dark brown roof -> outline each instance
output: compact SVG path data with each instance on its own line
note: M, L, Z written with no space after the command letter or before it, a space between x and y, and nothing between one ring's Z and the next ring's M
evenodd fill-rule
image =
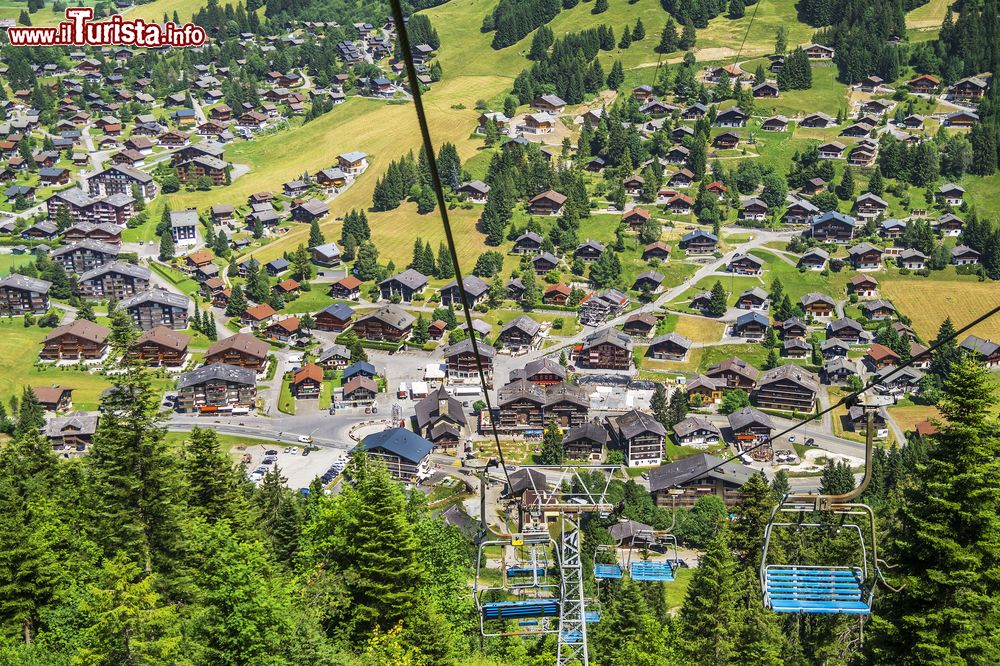
M150 342L178 351L186 351L191 337L163 325L160 325L143 333L137 340L138 344Z
M213 344L209 349L206 356L211 356L232 349L256 358L266 358L268 354L268 344L250 335L242 333L237 334L220 340Z

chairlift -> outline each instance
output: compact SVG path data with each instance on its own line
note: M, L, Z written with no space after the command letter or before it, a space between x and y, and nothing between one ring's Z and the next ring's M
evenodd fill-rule
M878 556L875 517L871 508L862 503L854 502L866 489L871 479L873 439L872 411L868 410L864 477L855 489L842 495L788 495L775 507L765 529L763 550L759 574L765 608L781 613L870 615L876 583L880 578L885 585L880 566L885 564ZM775 529L817 530L846 530L857 535L860 546L860 562L827 566L786 563L769 563L770 544ZM801 520L808 513L823 513L829 516L862 516L858 523L829 521L805 522ZM799 520L777 520L779 515L797 515Z
M618 545L601 544L597 546L594 558L595 565L594 572L594 578L598 580L614 580L622 578L624 569L618 550Z
M559 582L548 581L548 550L556 544L546 532L512 535L501 540L483 540L478 547L476 577L474 585L474 599L479 612L481 634L485 637L537 635L556 632L556 623L551 620L560 616ZM488 548L500 548L500 567L489 566ZM511 552L514 557L513 562L507 562ZM498 577L499 583L491 582ZM513 626L510 621L517 621Z
M668 531L662 532L647 530L637 532L636 537L643 535L648 535L646 542L651 545L660 546L668 556L666 561L633 560L632 555L634 548L634 538L628 554L628 569L630 577L636 582L672 582L675 577L675 570L679 567L680 561L677 549L677 537ZM670 550L673 550L673 558L669 559Z

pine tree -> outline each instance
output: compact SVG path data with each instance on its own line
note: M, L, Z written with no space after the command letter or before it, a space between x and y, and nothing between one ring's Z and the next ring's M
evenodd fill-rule
M360 246L354 266L354 272L357 277L363 281L368 281L374 279L378 271L378 250L372 243L365 241Z
M696 42L696 31L694 25L689 18L684 24L683 29L678 44L679 49L686 51L692 49Z
M405 499L401 488L391 480L383 465L368 459L362 452L351 461L351 476L356 480L352 488L345 489L343 502L349 512L345 531L347 542L344 555L351 564L352 580L347 584L354 635L358 637L366 636L376 624L390 626L407 617L415 604L417 590L423 575L423 567L417 556L417 548L412 527L404 515Z
M592 14L599 14L607 11L608 7L608 0L596 0L594 8L592 10Z
M672 17L668 16L666 23L661 34L660 42L655 50L657 53L664 54L670 53L678 49L678 37L676 25Z
M855 189L854 184L853 171L849 164L844 169L840 182L836 188L836 194L839 199L843 201L849 200L853 198Z
M784 25L780 25L777 30L774 51L778 55L783 55L787 48L787 30Z
M455 275L454 267L450 253L446 245L442 241L439 245L437 259L436 276L440 279L452 279Z
M225 315L232 317L241 315L247 309L248 305L241 285L237 285L232 288L232 292L226 304Z
M730 0L729 5L729 13L728 15L730 19L738 19L744 17L745 13L745 5L743 0Z
M868 184L868 191L873 194L880 196L884 193L884 185L882 175L880 168L877 165Z
M29 386L25 386L22 390L15 433L15 437L19 437L28 435L33 432L40 432L45 426L45 412L41 404L38 400L33 389Z
M539 456L539 463L543 465L559 465L563 463L564 459L563 437L560 428L555 420L551 420L544 430L543 439Z
M655 384L650 403L650 409L657 420L664 428L668 429L673 425L671 422L671 412L666 390L663 384L659 382Z
M168 261L174 258L175 254L175 246L171 231L169 228L163 232L161 236L159 250L159 259L162 261Z
M729 544L729 532L723 523L717 530L699 564L692 579L680 612L685 648L692 659L698 663L713 666L728 666L734 649L732 632L735 627L737 598L733 577L735 566Z
M318 219L314 218L311 222L310 227L310 232L308 244L309 249L325 244L325 238L320 228Z
M632 41L640 41L644 39L646 35L645 27L642 22L641 18L637 18L636 23L633 29L632 34Z
M956 363L945 380L939 409L946 420L926 449L926 459L906 487L898 507L898 528L892 533L890 555L895 565L890 581L903 586L873 619L867 650L873 664L888 661L905 666L930 663L995 663L1000 661L1000 646L995 639L996 625L984 616L984 609L994 608L1000 600L1000 587L992 574L997 558L997 542L993 537L1000 529L1000 495L996 491L996 479L1000 477L1000 426L992 415L993 400L987 370L968 358Z
M424 345L429 339L429 324L421 312L416 320L411 338L412 342L418 345Z
M934 345L941 344L934 351L931 357L930 374L943 382L951 372L953 367L962 358L962 351L954 337L955 329L950 317L946 317L939 327L938 333Z
M613 65L607 79L607 85L609 89L616 90L621 86L624 81L624 74L622 65L620 60L616 60Z
M619 49L627 49L631 45L632 41L631 31L626 26L619 41L618 46Z
M726 292L720 281L716 281L712 288L710 301L706 311L710 316L719 317L724 315L728 308Z
M191 432L183 452L181 465L187 482L188 506L210 522L226 519L237 521L246 518L238 513L243 501L243 495L240 488L241 480L228 457L220 447L214 430L195 427Z

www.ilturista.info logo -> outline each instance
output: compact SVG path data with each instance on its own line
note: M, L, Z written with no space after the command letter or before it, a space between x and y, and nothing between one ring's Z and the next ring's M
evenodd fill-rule
M98 22L93 22L93 9L87 6L65 9L66 20L53 27L12 27L7 30L11 46L53 46L64 45L85 46L130 46L150 48L200 46L206 42L206 34L204 28L188 23L181 25L171 22L161 24L149 23L141 19L125 20L119 14Z

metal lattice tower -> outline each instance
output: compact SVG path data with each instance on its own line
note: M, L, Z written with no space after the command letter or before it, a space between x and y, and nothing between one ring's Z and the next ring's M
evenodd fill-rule
M561 588L561 599L558 640L557 666L565 666L574 662L587 666L589 662L587 644L586 609L585 604L580 547L580 532L576 516L563 513L560 558Z

